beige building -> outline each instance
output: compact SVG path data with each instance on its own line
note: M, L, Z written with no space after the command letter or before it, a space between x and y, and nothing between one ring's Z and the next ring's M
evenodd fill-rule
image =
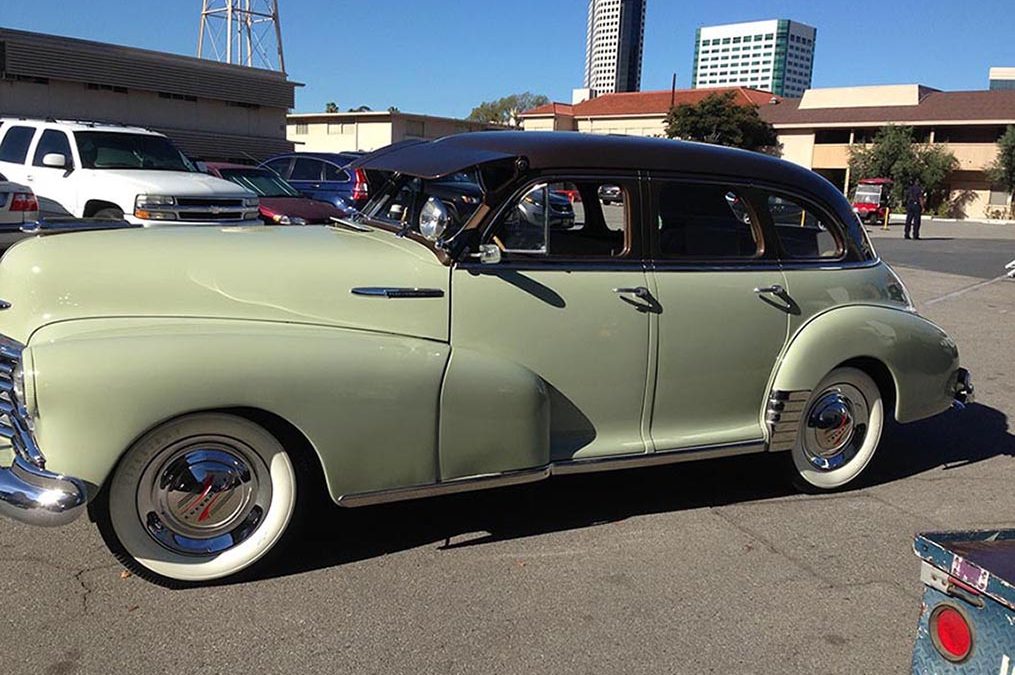
M996 215L1011 203L1012 196L991 186L984 171L997 157L997 141L1008 125L1015 124L1015 90L944 92L916 84L844 88L808 89L800 99L785 99L756 89L738 88L717 91L734 91L740 103L758 105L761 116L776 127L784 158L816 171L845 190L850 181L848 165L850 145L869 143L879 128L890 124L914 126L917 140L942 146L954 154L960 165L945 184L956 217L982 218ZM606 95L575 105L552 103L521 114L525 130L568 130L595 133L612 133L662 137L667 113L672 104L693 103L716 90L679 90Z
M285 116L294 104L294 88L298 85L277 72L128 47L0 28L0 115L102 121L147 127L165 133L184 151L198 160L248 160L293 150L285 136Z
M289 114L287 121L287 139L296 146L297 151L321 152L370 151L407 139L419 139L428 140L466 132L500 129L497 125L475 121L398 112L369 112L307 113Z

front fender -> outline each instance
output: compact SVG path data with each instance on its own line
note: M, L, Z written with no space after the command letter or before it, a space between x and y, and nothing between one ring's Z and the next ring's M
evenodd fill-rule
M847 361L864 358L874 359L885 365L895 384L895 417L900 422L910 422L934 415L947 409L953 400L953 383L958 364L958 350L953 340L939 327L915 313L883 306L851 305L830 310L817 316L801 327L790 341L778 368L772 389L786 391L808 391L814 388L827 373Z
M103 484L124 451L144 432L161 422L194 411L231 408L257 408L288 420L304 434L319 455L332 496L434 482L437 473L436 458L438 396L449 349L445 343L355 330L254 321L147 319L65 321L38 330L29 345L33 360L37 440L50 470L81 478L94 488Z

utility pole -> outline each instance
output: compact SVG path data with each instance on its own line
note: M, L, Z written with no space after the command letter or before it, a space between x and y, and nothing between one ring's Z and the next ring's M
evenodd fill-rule
M285 73L285 69L278 0L202 0L197 53L198 57L234 64L280 71Z

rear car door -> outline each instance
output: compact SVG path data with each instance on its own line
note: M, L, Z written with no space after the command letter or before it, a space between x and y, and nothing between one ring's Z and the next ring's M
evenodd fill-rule
M26 162L35 131L35 127L20 125L11 125L0 128L0 170L10 181L25 184L29 184L28 176L29 172Z
M653 281L661 311L658 315L658 358L650 434L656 451L723 446L753 446L763 441L762 411L771 374L786 340L789 317L792 307L784 291L786 283L773 247L766 246L761 217L753 206L748 187L720 181L652 177L649 191Z
M322 192L322 177L324 164L321 160L311 157L295 157L293 159L288 180L300 192L314 199L319 199Z
M321 196L315 198L340 206L344 203L352 205L352 180L350 172L332 162L323 161L323 174L320 191Z

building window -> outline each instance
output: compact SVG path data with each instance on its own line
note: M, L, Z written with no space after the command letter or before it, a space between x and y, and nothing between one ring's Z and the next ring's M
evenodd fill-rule
M1009 193L1000 188L995 186L990 191L988 202L989 206L1006 207L1008 204Z
M297 123L295 126L295 135L304 135L308 134L308 123Z
M118 93L127 94L129 90L125 87L115 86L103 84L91 83L87 83L85 87L89 90L95 90L108 91Z

